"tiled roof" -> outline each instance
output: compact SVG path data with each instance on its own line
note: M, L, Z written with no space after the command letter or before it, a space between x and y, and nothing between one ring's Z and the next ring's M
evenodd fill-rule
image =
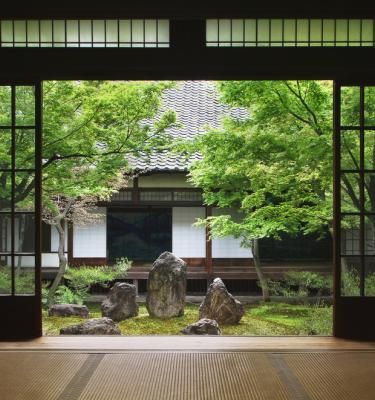
M191 139L195 136L206 132L208 127L213 128L219 128L222 118L229 115L234 118L243 119L247 117L247 110L240 108L231 108L219 102L219 96L216 86L216 82L210 81L183 81L176 83L176 86L165 91L162 100L161 113L171 109L175 111L178 127L169 128L168 132L174 139ZM135 159L134 157L130 157L130 163L132 167L138 170L179 171L185 171L190 162L200 158L199 154L195 154L194 156L187 160L166 151L159 153L155 152L148 156Z

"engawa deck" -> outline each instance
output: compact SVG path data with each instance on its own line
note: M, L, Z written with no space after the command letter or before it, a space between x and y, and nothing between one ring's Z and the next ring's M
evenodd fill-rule
M191 263L187 259L187 278L190 280L209 279L218 277L229 280L258 280L255 268L251 260L247 263L241 262L237 264L235 262L227 263L220 261L213 265L213 275L210 277L207 267L204 263L200 264ZM326 274L327 275L332 272L332 263L328 261L288 262L266 262L262 263L264 273L267 278L281 278L285 272L292 271L308 271ZM148 275L152 267L152 263L133 264L131 269L127 272L126 279L133 280L137 280L148 279ZM42 273L43 279L52 279L57 272L57 268L43 268Z
M332 269L331 263L325 261L323 262L314 262L292 263L283 262L277 263L265 263L263 268L266 277L273 278L281 278L286 271L308 271L317 272L325 274L329 274ZM251 280L257 280L257 275L254 265L250 264L248 265L213 265L213 277L219 277L223 279L234 280L240 280L244 279ZM149 272L153 265L151 264L135 265L127 272L127 279L147 279ZM187 273L187 279L205 279L209 278L207 269L204 265L198 266L188 264Z

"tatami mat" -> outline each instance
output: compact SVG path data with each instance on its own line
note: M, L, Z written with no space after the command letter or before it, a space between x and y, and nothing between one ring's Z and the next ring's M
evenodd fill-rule
M85 400L92 399L140 399L174 399L178 400L203 399L250 399L288 399L287 392L280 379L272 367L266 354L226 353L173 353L106 355L79 399Z
M313 354L287 354L283 355L285 361L294 374L304 387L310 398L314 400L322 399L359 400L375 400L375 353L315 353Z
M69 385L87 359L87 354L76 354L20 352L14 352L4 353L0 352L0 400L45 400L53 400L57 399Z
M295 353L291 352L164 352L139 352L135 351L112 354L45 352L23 352L8 351L0 353L0 400L128 400L230 400L255 399L268 400L319 400L369 400L375 398L375 352L368 351Z

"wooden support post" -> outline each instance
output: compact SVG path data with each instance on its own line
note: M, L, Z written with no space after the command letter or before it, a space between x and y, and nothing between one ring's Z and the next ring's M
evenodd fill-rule
M136 289L136 296L140 295L139 294L139 283L138 279L134 279L133 282L134 285Z
M74 236L73 223L67 223L67 249L64 250L67 251L67 255L68 265L72 265L73 261L73 246Z
M137 177L136 176L133 180L133 196L132 201L138 203L140 201L139 184L139 178Z
M210 284L213 278L213 271L212 250L212 241L210 238L210 231L208 227L206 227L206 258L205 262L206 266L207 280L208 284ZM212 216L212 207L208 206L206 206L206 218Z

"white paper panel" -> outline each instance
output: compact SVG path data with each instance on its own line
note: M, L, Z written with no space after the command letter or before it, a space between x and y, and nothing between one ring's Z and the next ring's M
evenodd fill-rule
M205 227L194 227L193 225L196 221L197 218L205 218L205 207L174 207L172 214L172 250L175 255L180 257L203 258L206 256L206 246Z
M374 19L262 19L214 19L206 20L206 45L216 47L229 46L233 47L242 46L263 46L267 47L274 46L329 46L333 47L338 46L375 46L374 28Z
M51 251L54 252L58 251L59 239L58 233L57 229L53 226L51 226ZM69 249L68 248L68 236L66 233L65 238L65 250ZM65 223L65 232L67 232L67 226Z
M143 47L169 47L169 21L152 19L122 20L118 19L108 20L0 20L0 47Z
M103 214L103 217L101 221L94 224L80 226L74 225L73 230L73 258L90 257L94 258L99 257L106 257L106 208L100 208L98 212Z
M59 264L59 261L58 254L54 253L43 253L42 256L42 267L45 268L52 268L50 267L58 268ZM67 256L67 253L64 254Z

